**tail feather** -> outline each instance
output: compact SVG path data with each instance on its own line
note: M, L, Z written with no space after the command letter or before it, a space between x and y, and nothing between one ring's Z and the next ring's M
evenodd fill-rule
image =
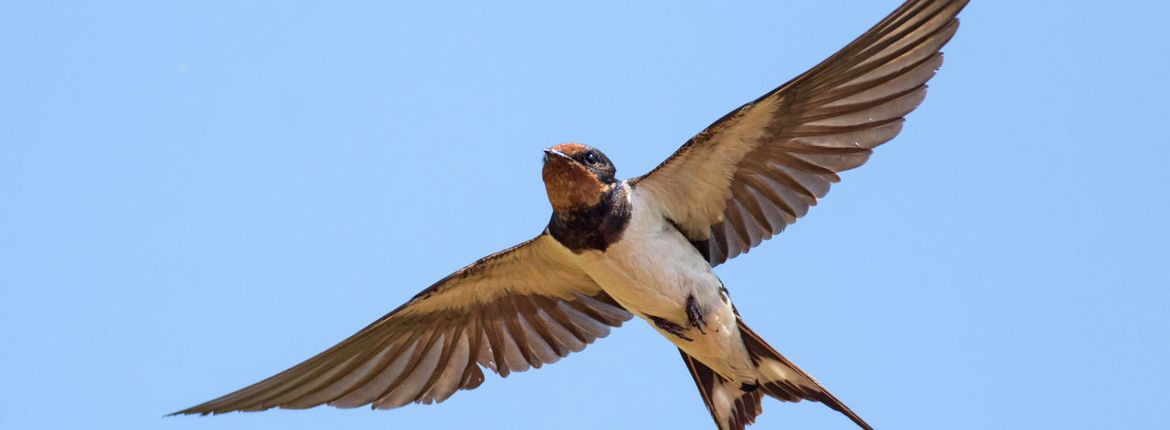
M778 400L792 402L807 400L819 402L845 415L864 430L873 430L870 426L813 378L775 350L740 320L738 327L746 347L760 373L761 378L759 382L761 391Z
M742 430L748 425L754 422L756 417L762 412L761 401L764 393L754 387L750 387L747 391L738 383L727 380L697 360L687 354L680 349L679 351L697 385L704 402L720 430Z

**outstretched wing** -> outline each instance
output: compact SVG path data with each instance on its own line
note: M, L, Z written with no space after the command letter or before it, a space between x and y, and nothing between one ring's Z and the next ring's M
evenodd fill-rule
M942 63L941 47L953 36L959 24L956 16L968 0L910 0L839 52L793 80L724 116L685 143L678 151L648 174L629 182L648 194L714 266L749 250L806 214L840 177L836 173L859 166L867 160L873 148L895 137L901 129L904 116L917 107L926 94L926 83Z
M484 380L481 365L503 376L553 362L588 345L632 317L596 285L584 272L560 259L548 234L484 258L452 274L416 295L413 299L337 345L300 364L256 384L175 414L215 414L236 411L258 411L276 407L298 409L327 404L338 407L354 407L370 404L379 409L396 408L412 402L428 404L445 400L457 390L477 388Z

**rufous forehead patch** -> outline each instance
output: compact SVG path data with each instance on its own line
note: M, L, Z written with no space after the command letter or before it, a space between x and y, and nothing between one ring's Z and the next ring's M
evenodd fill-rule
M549 148L566 155L573 157L589 150L588 146L578 143L562 143Z

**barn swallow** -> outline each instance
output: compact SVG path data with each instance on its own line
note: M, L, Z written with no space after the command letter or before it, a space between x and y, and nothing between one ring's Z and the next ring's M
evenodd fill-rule
M714 421L720 430L740 430L757 419L765 396L788 402L818 401L843 414L863 429L872 428L813 378L775 350L745 324L713 268L771 238L806 214L839 178L838 173L864 164L874 148L897 136L907 115L924 99L927 82L942 63L941 47L954 36L965 0L910 0L847 46L812 69L715 121L645 176L618 181L614 164L598 149L572 142L545 149L542 176L553 212L546 228L535 238L476 261L430 286L401 306L330 349L266 380L175 414L210 414L278 408L303 409L325 404L343 408L367 405L380 409L441 402L459 390L471 390L484 382L484 368L503 376L554 362L583 348L636 315L676 345Z

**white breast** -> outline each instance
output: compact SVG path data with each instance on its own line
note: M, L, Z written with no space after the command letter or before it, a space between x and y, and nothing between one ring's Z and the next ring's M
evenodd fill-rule
M610 245L606 252L588 251L575 257L588 274L615 300L640 318L659 317L687 326L686 306L688 297L693 296L703 310L706 324L705 334L692 329L687 335L694 340L686 341L655 327L666 338L719 373L729 376L746 372L750 365L736 326L736 317L729 302L724 300L721 283L706 260L680 232L664 218L660 210L645 194L634 188L630 194L632 211L630 221L620 240Z
M610 245L605 252L591 251L578 256L582 266L611 296L635 313L652 315L669 319L676 314L683 316L682 310L688 296L697 290L718 289L719 282L708 264L689 242L666 221L649 201L636 189L629 193L632 209L631 218L620 240Z

